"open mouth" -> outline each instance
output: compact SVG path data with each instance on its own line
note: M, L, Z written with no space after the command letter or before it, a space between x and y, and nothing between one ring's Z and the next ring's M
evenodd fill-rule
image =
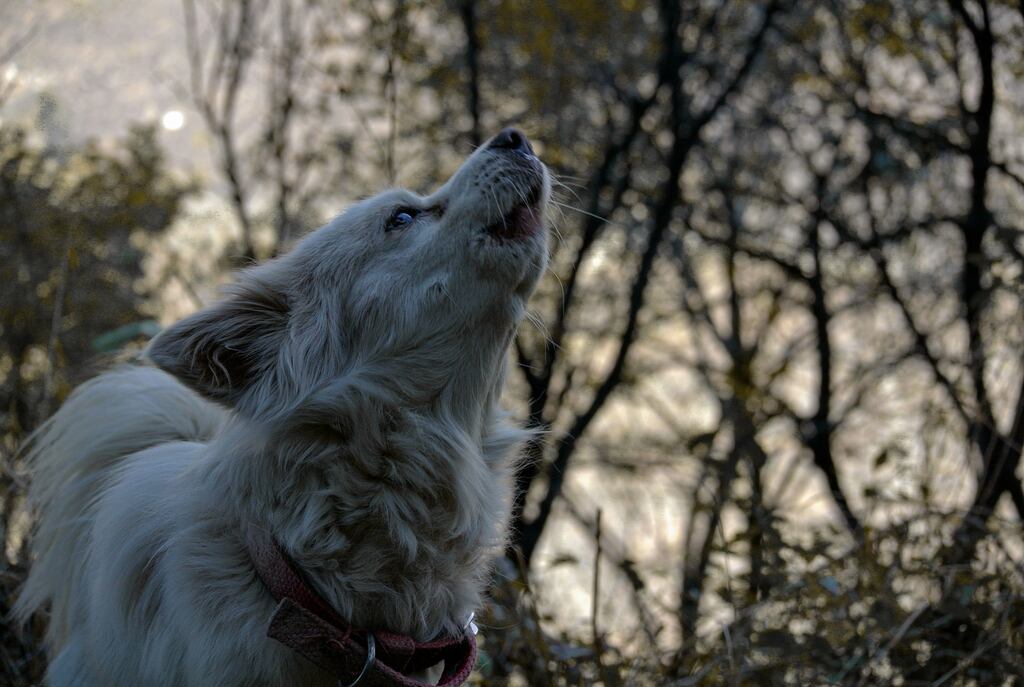
M515 240L531 235L540 229L543 221L543 213L540 204L542 193L542 184L535 184L531 189L525 201L517 203L498 220L487 227L485 231L492 236L502 240Z

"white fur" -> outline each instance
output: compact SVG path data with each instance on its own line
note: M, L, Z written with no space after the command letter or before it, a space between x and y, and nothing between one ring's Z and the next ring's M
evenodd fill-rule
M426 198L396 189L357 204L281 258L243 272L228 299L165 330L147 352L155 367L142 364L114 370L81 386L32 439L26 453L35 469L31 500L40 515L34 540L35 561L16 608L23 619L49 604L50 684L64 685L333 685L336 680L264 634L275 603L257 578L243 544L242 528L249 523L268 529L328 601L356 626L403 632L422 639L459 631L480 598L489 563L503 547L511 492L512 457L524 434L506 423L498 405L508 344L547 258L546 233L541 226L512 239L489 232L533 191L539 213L548 199L548 175L537 159L514 151L480 148L440 190ZM385 232L386 222L400 206L423 211L410 226Z

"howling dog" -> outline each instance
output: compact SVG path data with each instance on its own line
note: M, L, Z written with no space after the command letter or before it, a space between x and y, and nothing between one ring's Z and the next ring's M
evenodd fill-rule
M506 129L476 151L438 191L425 197L397 188L356 204L281 257L242 272L223 300L169 327L150 343L144 361L112 370L82 385L30 441L25 451L34 475L29 499L37 515L33 565L16 607L21 619L48 607L49 684L55 687L377 685L462 684L477 655L471 622L494 559L504 548L517 450L527 433L513 426L499 407L508 347L548 258L545 208L550 194L550 176L521 131Z

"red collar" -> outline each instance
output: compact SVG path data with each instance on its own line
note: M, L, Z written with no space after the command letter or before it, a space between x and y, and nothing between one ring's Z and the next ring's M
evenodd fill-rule
M404 673L421 671L445 660L445 669L437 687L457 687L467 680L476 662L476 640L468 630L460 637L418 643L411 637L378 630L372 632L353 628L305 581L293 562L280 548L270 533L256 526L249 526L246 533L247 548L258 575L266 588L279 603L271 619L267 634L338 678L341 685L365 687L427 687L427 683L408 677Z

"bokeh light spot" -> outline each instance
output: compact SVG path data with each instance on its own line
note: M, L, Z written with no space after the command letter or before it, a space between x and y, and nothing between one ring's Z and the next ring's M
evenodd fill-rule
M176 110L171 110L163 114L161 119L161 123L164 128L170 131L176 131L182 128L185 122L184 114L180 111Z

